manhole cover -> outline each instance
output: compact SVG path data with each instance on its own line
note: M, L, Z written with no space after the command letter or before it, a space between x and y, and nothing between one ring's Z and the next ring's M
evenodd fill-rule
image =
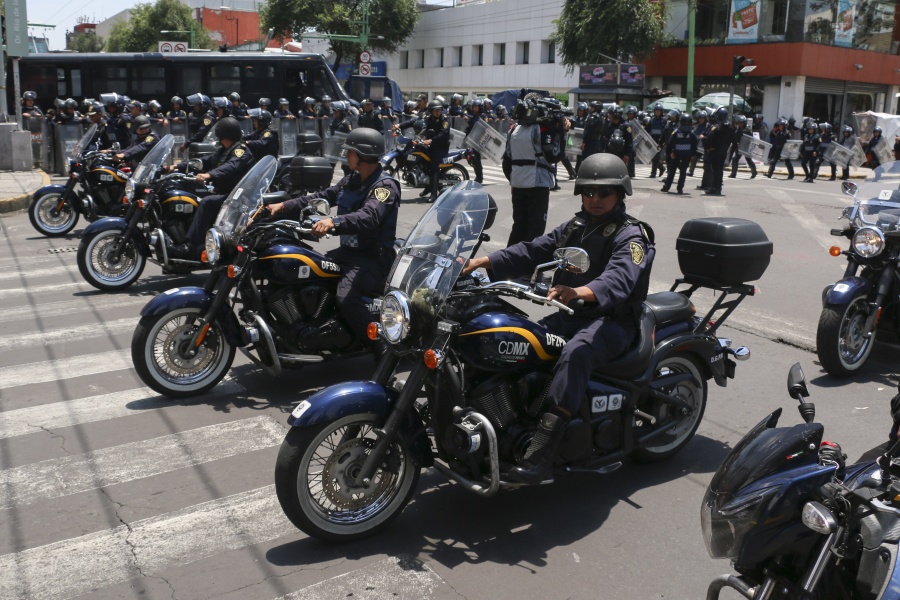
M68 253L77 252L78 247L64 247L60 248L52 248L48 249L49 254L53 254Z

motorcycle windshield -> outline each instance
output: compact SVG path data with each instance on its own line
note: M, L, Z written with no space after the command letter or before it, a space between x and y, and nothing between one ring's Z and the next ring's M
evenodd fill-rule
M490 205L489 194L475 181L460 182L442 195L421 218L410 234L393 264L385 292L401 291L409 298L411 303L420 313L433 316L440 310L459 276L465 263L471 256L488 219Z
M135 186L149 182L158 171L171 153L175 142L174 138L171 134L167 134L149 151L135 170L132 178Z
M856 218L859 226L874 225L888 231L900 231L900 161L883 164L875 169L860 185L855 196L858 207Z
M85 150L90 143L97 131L97 124L92 124L85 133L73 149L71 156L72 158L76 158L84 153Z
M274 178L277 167L277 160L271 156L264 156L246 174L227 197L215 221L214 226L223 237L235 243L246 228L251 218L263 204L263 195L269 187Z

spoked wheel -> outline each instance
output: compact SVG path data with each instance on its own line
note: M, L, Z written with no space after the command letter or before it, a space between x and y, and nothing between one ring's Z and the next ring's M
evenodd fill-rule
M126 288L135 282L140 276L146 264L146 259L133 240L123 241L121 230L106 230L82 239L77 252L77 261L79 270L86 281L97 288L106 291L113 291ZM116 252L117 245L123 246Z
M866 323L871 313L871 306L865 293L861 292L845 306L826 305L821 314L817 330L817 353L821 364L829 374L839 377L849 376L861 368L869 356L874 345L874 333L870 336L866 336Z
M403 444L395 443L367 486L357 485L355 480L366 458L376 443L374 428L380 425L373 415L351 415L330 423L309 427L295 427L289 431L279 451L275 473L276 492L283 510L293 524L310 536L329 541L349 541L365 537L383 529L397 516L409 501L416 487L420 473Z
M441 170L439 184L441 188L451 187L462 181L466 181L470 179L468 171L461 164L454 164L444 169Z
M34 228L45 236L56 237L69 233L75 226L79 218L79 214L68 201L63 201L61 192L52 192L33 199L29 208L29 218Z
M672 405L660 402L649 401L646 406L638 407L656 418L656 427L675 422L674 428L660 438L658 444L635 449L633 453L634 458L641 462L655 462L668 458L683 449L695 434L704 414L707 397L706 381L693 359L685 356L671 356L661 361L653 380L659 380L678 375L690 375L693 380L677 381L670 386L666 386L661 389L667 396L677 398L691 408L679 409Z
M134 332L132 342L132 357L135 368L143 382L156 391L170 397L185 397L203 393L215 386L225 375L232 364L235 354L235 347L228 343L220 327L215 324L210 325L195 354L188 356L191 341L198 328L197 321L201 314L198 308L182 308L165 314L141 318Z

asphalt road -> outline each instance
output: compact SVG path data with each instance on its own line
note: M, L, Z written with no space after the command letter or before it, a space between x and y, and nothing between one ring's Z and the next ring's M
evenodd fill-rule
M853 458L885 439L889 400L896 390L896 349L879 345L864 373L842 382L825 375L816 362L814 343L822 288L842 275L843 261L828 256L829 230L847 201L836 183L726 178L725 197L667 196L640 166L628 211L653 225L658 239L653 289L666 289L679 274L674 247L682 222L691 217L728 215L758 221L775 244L775 255L754 296L746 299L720 332L754 352L726 388L711 387L706 415L695 439L679 456L653 466L628 464L608 476L579 476L485 500L468 493L433 471L424 473L412 503L385 533L348 545L326 545L307 538L287 522L273 494L273 464L292 407L315 390L348 377L363 378L374 365L367 359L307 367L272 379L239 355L229 378L206 396L179 403L162 398L143 386L130 364L130 340L141 307L154 295L172 287L201 283L202 276L167 277L151 264L137 284L123 293L105 295L83 282L74 261L80 227L68 238L50 239L37 235L24 212L0 218L0 598L256 598L260 599L519 598L703 598L709 580L730 566L707 556L700 536L699 505L708 481L732 445L773 408L786 407L781 423L800 422L784 387L789 366L801 362L827 435ZM509 191L498 168L488 167L485 182L501 208L487 250L503 247L511 225ZM563 190L552 195L549 224L562 223L579 207L570 182L563 182ZM428 207L415 199L402 205L399 235L404 235ZM697 306L711 305L712 293L697 293Z

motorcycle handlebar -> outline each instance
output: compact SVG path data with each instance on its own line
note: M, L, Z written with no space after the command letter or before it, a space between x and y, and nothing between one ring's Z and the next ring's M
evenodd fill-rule
M487 291L509 292L521 299L527 299L537 303L555 307L566 312L571 315L575 313L574 309L556 300L551 300L546 297L546 294L542 296L536 293L528 286L507 281L502 282L497 282L486 285L483 289ZM578 300L575 304L579 307L578 303L584 304L582 300Z

